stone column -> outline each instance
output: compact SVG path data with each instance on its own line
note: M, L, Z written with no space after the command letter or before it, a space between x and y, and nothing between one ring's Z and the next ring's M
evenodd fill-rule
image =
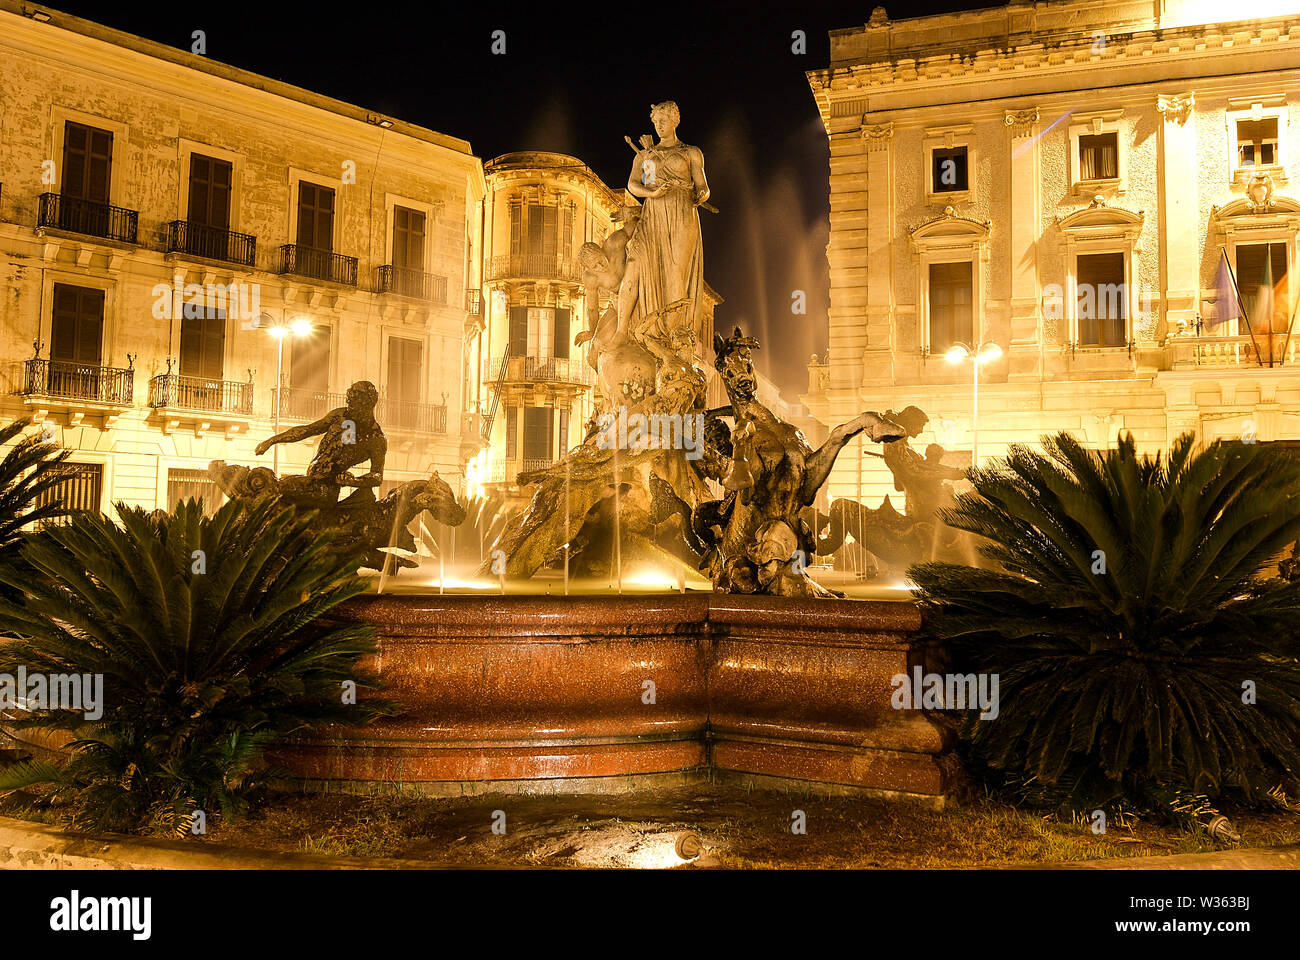
M1041 380L1042 349L1040 295L1037 268L1036 245L1041 227L1039 199L1040 169L1036 126L1041 116L1037 108L1005 112L1005 121L1009 137L1009 182L1005 226L1009 237L1010 313L1010 338L1008 362L1009 380Z
M1178 331L1184 324L1193 329L1198 308L1199 286L1199 253L1198 249L1195 164L1196 160L1195 127L1193 117L1194 97L1189 93L1182 96L1158 96L1157 110L1161 118L1159 126L1160 202L1159 239L1163 293L1163 323L1157 323L1157 336Z

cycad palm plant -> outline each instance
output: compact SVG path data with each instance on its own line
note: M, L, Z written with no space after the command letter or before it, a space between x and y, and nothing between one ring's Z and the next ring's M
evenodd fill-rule
M930 562L909 571L927 611L928 629L952 651L955 669L999 675L1000 711L995 719L964 722L971 762L997 777L1034 786L1040 796L1076 804L1101 803L1122 795L1147 801L1170 790L1257 797L1283 781L1293 788L1300 763L1300 584L1267 575L1278 554L1300 535L1300 459L1285 449L1233 442L1199 449L1190 435L1179 437L1166 456L1138 456L1131 434L1107 451L1088 450L1067 433L1044 438L1042 452L1016 444L1005 459L971 472L974 491L958 498L945 521L980 536L988 570Z
M65 511L59 499L44 496L63 479L58 467L71 453L44 439L40 434L22 435L33 423L29 420L16 420L0 428L0 446L9 446L0 463L0 563L11 562L22 541L24 528L58 516Z
M196 501L181 503L173 514L159 520L144 510L118 505L119 524L99 515L75 515L67 525L48 528L23 548L22 557L38 575L21 583L13 570L0 570L0 582L24 589L21 599L0 600L0 622L22 639L0 644L0 672L102 675L104 715L95 721L58 709L19 714L14 724L76 728L66 764L21 763L0 776L0 790L40 784L71 803L75 822L99 829L184 831L194 809L231 815L239 810L257 783L263 746L300 728L336 721L359 724L382 707L363 699L350 706L344 695L348 681L363 690L375 684L357 661L375 648L367 629L324 616L360 589L357 551L341 548L335 533L269 498L257 501L232 500L208 518Z

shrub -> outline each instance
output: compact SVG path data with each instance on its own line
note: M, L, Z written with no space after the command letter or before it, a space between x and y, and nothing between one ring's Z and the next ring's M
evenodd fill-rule
M188 501L162 517L119 504L120 525L101 515L78 514L65 526L49 527L22 547L22 557L39 575L29 580L12 568L0 570L0 582L23 590L21 599L0 600L0 623L21 638L0 645L0 672L77 673L103 676L103 716L97 720L50 709L19 715L14 725L74 728L65 763L19 763L0 776L0 790L36 785L71 804L74 823L95 829L185 832L195 809L235 816L264 778L261 760L264 746L299 729L333 721L357 723L374 716L382 704L344 705L341 684L351 679L360 690L374 686L374 678L359 669L358 659L376 648L364 627L322 619L326 613L361 590L357 551L339 548L335 533L270 499L254 502L235 499L207 518L198 502Z
M971 473L974 489L944 515L949 524L979 535L989 570L932 562L911 568L931 633L951 651L955 669L999 674L1000 712L996 720L964 720L965 747L972 766L998 780L1031 785L1031 794L1080 806L1122 797L1146 799L1183 792L1262 799L1270 786L1293 784L1300 767L1300 584L1265 575L1276 558L1300 533L1300 458L1276 447L1235 443L1198 448L1189 434L1179 438L1166 456L1138 456L1130 434L1113 449L1091 451L1063 432L1044 439L1042 453L1016 444L1006 458Z

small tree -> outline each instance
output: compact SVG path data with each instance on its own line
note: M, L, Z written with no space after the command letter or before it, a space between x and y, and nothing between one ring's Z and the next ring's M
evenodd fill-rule
M361 591L356 550L342 549L334 532L270 499L253 502L235 499L207 518L197 501L184 502L161 520L143 510L118 505L120 524L98 515L76 514L66 526L49 527L22 548L22 557L39 575L26 581L12 569L0 569L0 582L23 590L19 599L0 600L0 622L22 638L0 645L0 671L103 676L103 716L91 721L64 711L35 711L15 724L75 728L66 763L18 763L0 777L0 790L39 785L72 805L75 823L97 829L184 832L195 809L237 814L260 781L262 749L270 742L302 728L332 722L360 723L374 716L382 704L345 704L344 683L373 688L375 678L359 668L360 657L377 649L366 627L325 617L334 607Z
M995 720L967 720L965 727L970 761L991 775L1033 785L1042 797L1090 805L1123 795L1146 800L1179 789L1213 797L1227 791L1254 798L1283 781L1294 784L1300 763L1300 584L1265 575L1285 547L1300 535L1300 458L1273 446L1233 443L1198 449L1191 435L1180 436L1166 456L1138 456L1131 434L1104 452L1086 449L1067 433L1044 438L1042 452L1016 444L1005 459L971 472L974 489L945 514L946 522L984 538L980 549L991 570L931 562L911 568L931 631L953 653L956 669L1000 675L1000 712Z

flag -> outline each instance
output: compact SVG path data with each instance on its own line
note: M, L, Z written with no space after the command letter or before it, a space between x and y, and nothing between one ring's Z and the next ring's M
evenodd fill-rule
M1202 320L1207 328L1213 328L1226 321L1242 318L1244 314L1237 293L1236 284L1226 256L1226 251L1221 247L1221 257L1210 296L1203 298Z

